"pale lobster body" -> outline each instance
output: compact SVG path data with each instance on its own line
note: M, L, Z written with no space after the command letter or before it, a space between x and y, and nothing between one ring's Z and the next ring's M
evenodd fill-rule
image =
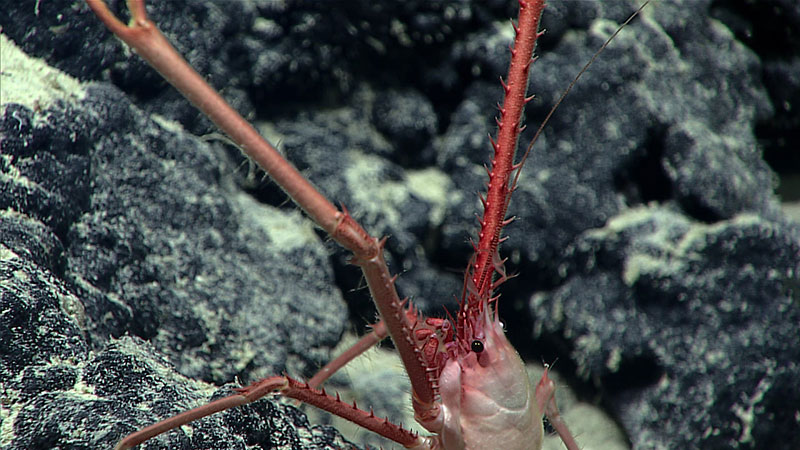
M439 378L439 391L441 398L441 430L431 430L438 434L442 449L450 450L492 448L501 441L505 449L513 450L540 449L542 440L542 416L534 397L534 389L530 386L523 362L516 351L505 336L502 323L486 309L483 318L486 322L482 353L471 352L448 362Z

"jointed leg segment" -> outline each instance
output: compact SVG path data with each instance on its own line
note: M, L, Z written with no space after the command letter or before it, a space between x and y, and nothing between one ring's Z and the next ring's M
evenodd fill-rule
M118 443L114 450L129 449L153 437L201 418L235 407L250 403L270 394L280 394L314 406L351 421L360 426L401 444L408 448L424 446L425 439L420 437L415 433L376 416L372 412L359 409L355 403L351 405L344 402L338 396L332 397L323 390L318 390L288 376L271 376L243 388L236 389L237 393L190 410L169 418L131 434Z
M538 408L548 419L568 450L579 450L579 447L572 434L569 430L561 415L556 403L555 394L556 387L554 381L549 376L550 366L546 364L544 372L540 380L535 389L535 396Z

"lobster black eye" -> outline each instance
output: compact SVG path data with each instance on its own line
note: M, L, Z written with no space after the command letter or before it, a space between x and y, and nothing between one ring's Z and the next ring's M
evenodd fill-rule
M471 343L471 350L476 353L481 353L484 349L484 347L483 343L479 340L473 340Z

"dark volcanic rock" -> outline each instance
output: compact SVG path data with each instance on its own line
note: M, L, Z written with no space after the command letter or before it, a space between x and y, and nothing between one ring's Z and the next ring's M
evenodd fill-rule
M148 117L110 85L82 86L64 80L9 50L13 45L4 40L4 75L17 82L27 76L35 87L37 70L45 70L42 79L77 89L66 94L55 89L35 92L39 112L17 103L4 104L1 126L3 171L0 222L0 304L3 312L0 323L0 378L7 400L4 413L4 448L108 448L124 434L208 400L214 391L200 380L222 384L238 376L249 380L283 371L308 376L325 361L343 330L346 313L321 241L301 215L258 204L236 188L232 178L235 168L223 151L182 131L176 124ZM350 448L334 429L310 426L303 415L290 406L262 402L255 406L210 419L197 427L190 437L179 433L167 435L160 445L175 448L232 448L290 446L298 448ZM19 94L26 87L19 83L3 95L33 104Z
M0 381L6 401L0 402L2 448L106 448L127 432L228 392L237 376L245 382L283 371L306 377L325 361L342 332L375 317L356 270L345 264L347 255L321 239L275 186L249 170L237 150L208 134L212 127L135 54L128 52L79 1L9 2L0 11L2 32L25 51L85 83L81 84L11 57L11 44L4 40L0 90ZM610 45L561 106L527 161L509 212L517 217L501 250L519 276L503 285L501 305L513 344L531 361L556 358L586 399L596 399L622 423L634 448L799 448L798 425L800 238L797 225L784 218L773 194L775 176L765 162L759 143L775 153L794 144L800 108L787 108L797 96L797 9L790 1L778 0L750 15L748 2L675 1L654 3ZM387 257L401 287L426 312L441 314L443 304L453 309L476 226L477 192L484 189L495 105L502 91L496 78L506 71L513 1L437 2L353 2L151 2L149 13L191 63L290 158L327 196L343 203L373 235L389 235ZM549 5L529 91L538 95L527 111L527 124L538 125L558 95L635 4L571 1ZM152 448L340 448L348 445L332 428L310 426L295 408L267 401L194 424L191 433L173 432ZM781 45L766 46L760 39L771 26L783 34Z
M632 209L613 218L604 228L586 231L568 251L569 279L549 293L537 294L531 302L536 317L548 317L536 324L535 335L558 335L557 341L577 364L577 375L604 387L610 404L627 428L644 430L631 438L635 448L691 448L701 441L703 448L747 447L755 442L765 443L763 448L791 448L778 429L795 426L791 405L800 403L800 388L790 381L800 371L800 352L798 348L800 313L796 280L800 262L800 225L769 221L750 213L711 225L695 222L672 210L655 207Z

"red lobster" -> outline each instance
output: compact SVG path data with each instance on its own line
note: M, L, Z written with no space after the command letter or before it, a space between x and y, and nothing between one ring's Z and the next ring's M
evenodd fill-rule
M384 240L372 237L344 210L337 209L215 92L178 54L146 14L144 0L127 0L132 17L130 25L123 24L112 14L102 0L86 0L90 7L106 26L144 58L251 157L323 230L354 255L353 263L360 266L381 318L370 333L305 383L286 376L271 376L240 389L237 393L167 419L126 436L115 448L128 449L164 432L219 411L252 402L268 394L279 393L338 415L410 449L541 449L542 417L545 413L569 450L579 448L561 419L553 395L555 387L546 370L536 388L530 386L522 360L506 337L497 313L495 290L507 278L498 250L510 200L527 153L516 164L514 160L524 106L530 99L526 94L529 74L544 0L520 0L518 21L507 80L503 85L505 97L500 112L487 194L481 198L485 210L480 222L479 239L467 273L458 313L448 319L425 318L408 301L400 298L383 256ZM317 389L336 370L387 336L391 337L410 379L415 419L432 434L423 437Z

